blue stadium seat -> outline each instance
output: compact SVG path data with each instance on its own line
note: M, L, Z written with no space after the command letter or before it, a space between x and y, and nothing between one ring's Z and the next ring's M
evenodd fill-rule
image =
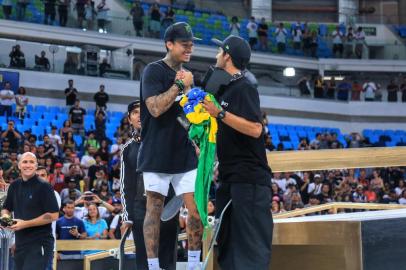
M74 134L73 139L78 147L80 147L82 144L83 140L81 136L79 135L75 135Z
M50 106L49 108L48 106L48 111L49 113L53 113L56 114L60 112L60 108L56 106Z
M57 120L64 121L68 119L68 115L65 113L59 113L56 115L57 119Z
M47 107L44 105L37 105L34 107L34 111L39 112L43 112L41 113L46 112L47 112Z
M42 118L42 112L39 112L33 111L29 113L29 118L34 120L36 121Z
M33 134L39 137L39 136L43 136L44 132L44 126L32 126L31 129L32 134Z
M44 112L43 114L43 118L46 119L48 119L50 121L54 120L56 116L56 113L52 112Z
M26 106L26 108L28 113L32 111L33 111L33 105L29 104Z
M293 148L292 143L287 141L284 141L282 142L284 150L292 150Z
M0 122L1 124L6 122L7 121L6 116L0 116Z
M1 127L3 131L7 130L8 126L7 122L2 122L1 125Z

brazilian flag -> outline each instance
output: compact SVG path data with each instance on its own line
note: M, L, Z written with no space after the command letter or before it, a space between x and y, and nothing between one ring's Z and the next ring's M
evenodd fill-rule
M205 228L208 226L207 211L208 198L213 174L213 166L215 161L216 151L216 136L218 128L216 119L209 114L203 107L201 103L204 100L212 101L216 106L220 107L214 96L198 88L192 88L188 94L183 96L179 104L182 106L187 118L191 124L189 131L189 138L195 142L200 147L200 153L198 161L197 176L195 184L195 200L200 217Z

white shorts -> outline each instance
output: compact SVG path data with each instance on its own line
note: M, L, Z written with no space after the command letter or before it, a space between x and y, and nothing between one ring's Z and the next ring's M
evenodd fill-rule
M187 193L191 193L195 191L195 184L197 173L197 169L195 169L184 173L174 174L159 173L149 172L143 172L144 186L146 191L150 191L159 193L165 196L167 196L169 188L169 184L171 183L175 191L176 195L184 194Z

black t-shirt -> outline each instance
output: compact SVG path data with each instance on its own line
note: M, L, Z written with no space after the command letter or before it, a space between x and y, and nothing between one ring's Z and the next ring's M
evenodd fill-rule
M142 132L141 137L143 138L139 152L138 161L138 170L144 172L150 172L174 174L186 172L197 168L197 159L194 147L188 137L188 132L177 122L177 117L184 114L178 100L164 113L156 118L151 115L146 107L145 100L150 97L164 93L173 85L176 74L177 73L161 60L148 64L145 69L142 76L140 93L141 97L141 114Z
M94 99L95 101L97 106L101 107L105 107L107 102L109 101L109 97L107 93L103 92L98 92L94 95Z
M59 211L59 209L55 195L51 185L36 176L33 177L26 181L19 179L12 183L9 187L6 200L4 204L3 208L11 212L14 212L14 219L30 220L38 217L46 213L54 213ZM37 243L41 243L41 240L46 240L53 239L51 225L51 223L48 224L24 229L16 232L16 245L18 248L28 246Z
M265 149L264 136L257 138L250 137L239 132L218 120L219 126L217 137L217 152L219 163L219 177L220 181L227 182L253 183L257 184L270 185L271 181L271 171L268 165ZM259 95L257 89L244 77L231 83L225 89L217 98L218 101L225 110L249 121L261 123L262 119L260 108Z
M265 22L265 24L260 23L258 26L258 36L267 36L268 34L268 26ZM260 31L261 30L263 31Z
M69 115L71 115L72 124L82 124L84 119L84 114L85 116L86 112L83 108L79 107L80 108L72 107L69 112Z
M73 88L72 94L71 92L70 94L66 96L66 104L67 106L71 106L74 105L75 102L77 98L77 94L78 92L76 88ZM64 92L65 92L65 94L69 93L71 89L72 88L66 88Z

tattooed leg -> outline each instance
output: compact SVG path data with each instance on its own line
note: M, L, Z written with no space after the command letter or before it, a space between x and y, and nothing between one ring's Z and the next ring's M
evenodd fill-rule
M148 258L157 258L158 256L159 245L160 227L160 218L163 207L165 197L159 193L147 191L147 196L146 215L144 221L143 231L146 250Z
M194 199L194 193L187 193L185 194L184 195L184 199L186 207L188 210L188 216L187 223L186 228L187 226L188 244L189 250L201 250L202 243L203 227L197 208Z

